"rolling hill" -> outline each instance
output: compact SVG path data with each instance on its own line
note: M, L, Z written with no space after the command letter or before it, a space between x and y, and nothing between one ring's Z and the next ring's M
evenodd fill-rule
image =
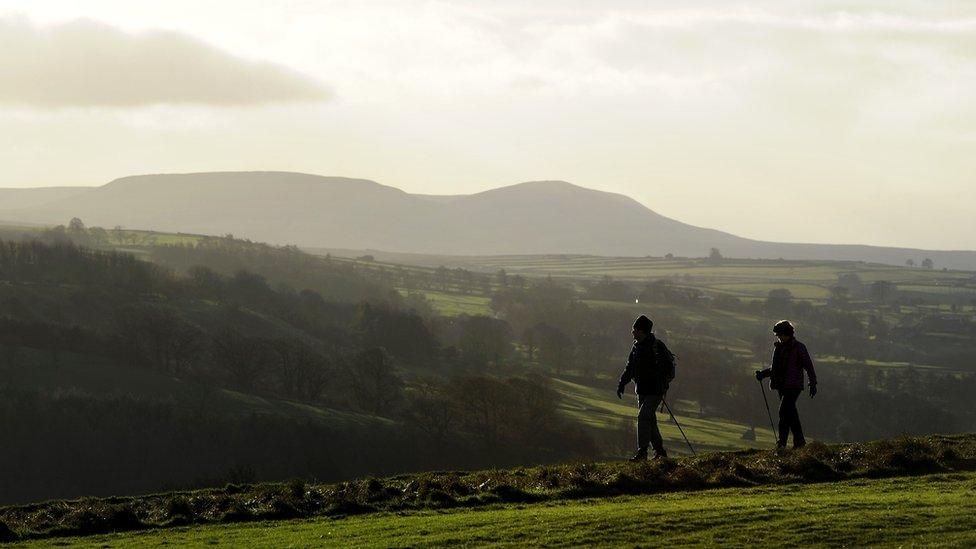
M778 243L750 240L716 230L692 226L664 216L623 195L593 190L560 181L527 182L470 195L442 196L417 195L367 180L281 172L215 172L209 173L134 176L118 179L105 185L57 196L50 190L35 189L33 199L8 200L9 190L0 191L0 220L41 223L63 223L76 215L91 225L234 235L278 244L289 243L308 247L370 249L415 253L469 255L558 253L612 256L706 256L712 246L719 248L727 257L854 260L901 265L908 259L932 258L939 267L976 269L976 251L933 251L853 245Z

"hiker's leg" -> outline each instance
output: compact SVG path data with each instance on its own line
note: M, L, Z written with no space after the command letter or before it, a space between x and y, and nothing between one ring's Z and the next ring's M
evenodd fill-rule
M638 404L639 408L637 426L638 449L642 450L646 450L652 441L652 433L656 428L655 406L661 401L654 402L651 395L638 395Z
M648 442L658 455L665 453L663 443L663 439L657 422L656 411L661 403L663 395L639 395L640 408L638 426L639 443L641 448L647 448Z
M791 431L794 433L794 445L798 444L796 434L799 427L799 419L796 404L798 398L803 389L786 389L780 391L780 395L781 399L779 413L780 418L779 427L779 446L785 446ZM802 442L802 431L799 438Z
M778 391L780 400L780 404L778 412L779 417L778 426L778 446L782 447L786 446L792 422L791 406L787 397L787 391L782 389Z
M796 404L799 398L802 393L802 389L796 389L791 391L791 393L788 398L790 398L792 402L792 406L793 416L791 424L791 431L793 435L793 441L794 447L801 447L805 445L805 441L798 411Z

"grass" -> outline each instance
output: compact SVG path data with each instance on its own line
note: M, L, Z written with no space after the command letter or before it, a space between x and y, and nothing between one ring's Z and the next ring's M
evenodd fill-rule
M612 388L603 390L564 379L553 378L553 386L562 396L561 409L569 417L598 434L616 428L623 421L634 422L636 414L636 399L630 391L621 399L617 399ZM719 450L768 447L772 446L775 440L770 430L756 427L756 441L743 440L742 435L750 427L723 419L691 417L679 411L678 402L671 402L672 409L690 441L699 451L704 449ZM687 445L666 411L656 415L667 447L679 454L687 452ZM612 387L613 381L607 387Z
M430 302L434 310L439 314L447 316L458 316L463 314L472 315L484 315L488 316L492 314L490 306L490 299L484 296L460 294L432 291L423 291L422 293ZM406 294L407 290L402 292Z
M938 532L953 525L966 533L972 523L972 497L976 492L976 435L935 436L829 446L813 442L801 450L726 452L649 462L575 463L504 470L420 473L380 479L370 478L328 485L308 485L298 480L285 484L229 485L225 488L135 497L48 502L0 509L0 535L15 540L92 535L148 529L158 530L132 536L97 537L75 541L131 546L137 543L203 544L208 539L231 544L278 545L301 542L278 528L263 532L251 526L215 527L215 523L240 523L267 520L318 518L317 522L287 523L284 528L325 528L313 534L339 544L408 545L411 538L400 539L402 513L420 522L413 535L424 529L438 529L443 542L483 543L495 540L516 543L574 544L605 540L606 534L645 536L682 527L688 542L732 542L715 535L752 535L775 530L762 525L732 529L741 519L765 517L792 527L812 513L821 513L824 533L809 525L797 529L809 535L838 534L831 521L846 512L852 521L865 519L904 524L851 506L843 482L849 481L851 495L864 498L863 485L890 487L863 501L879 512L897 505ZM894 482L869 479L951 472L953 480L930 489L929 499L919 499L923 488L908 490ZM958 498L945 507L961 514L951 523L933 523L939 514L925 508L945 501L947 492ZM591 521L579 522L582 509L594 509ZM500 514L469 528L473 518L491 516L479 513ZM194 530L166 530L192 524L209 526ZM621 544L654 538L623 537ZM622 502L632 507L618 510L608 507ZM733 488L737 490L698 492L711 488ZM817 494L838 493L834 500ZM556 514L532 518L534 512Z
M140 547L183 546L282 547L332 546L351 547L386 547L468 545L525 546L563 546L716 545L817 546L916 545L971 546L976 543L976 474L966 473L877 480L859 480L826 484L707 490L537 504L498 505L476 510L420 511L362 516L210 526L57 540L57 546Z

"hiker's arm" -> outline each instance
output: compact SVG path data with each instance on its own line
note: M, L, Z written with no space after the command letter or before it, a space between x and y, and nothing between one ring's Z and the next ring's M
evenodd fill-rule
M618 398L621 398L623 392L625 387L633 378L633 372L635 367L633 353L629 356L628 362L624 370L621 374L618 381L617 394Z
M806 372L809 377L809 381L811 397L815 395L817 391L817 378L813 361L808 351L804 345L800 349L800 357L801 366Z
M756 370L755 374L758 381L760 381L765 378L771 376L772 368L766 368L762 370Z

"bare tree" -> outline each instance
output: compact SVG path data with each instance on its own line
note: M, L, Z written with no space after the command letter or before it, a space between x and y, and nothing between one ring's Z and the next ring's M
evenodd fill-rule
M379 415L389 416L395 406L402 397L403 381L395 374L390 357L382 348L375 347L360 352L353 356L346 366L346 372L350 387L357 403L363 410Z
M212 342L212 354L215 363L231 376L234 381L241 387L245 389L252 389L256 387L264 366L265 347L260 339L247 337L240 333L226 327L214 335Z
M127 345L149 360L157 369L173 374L185 373L198 349L201 338L200 330L183 320L176 311L169 308L152 305L135 305L121 309L117 314L117 322L119 326L119 333Z
M459 423L459 414L456 404L447 397L442 386L427 384L422 384L409 394L406 409L406 417L409 422L433 438L439 440L444 439Z

